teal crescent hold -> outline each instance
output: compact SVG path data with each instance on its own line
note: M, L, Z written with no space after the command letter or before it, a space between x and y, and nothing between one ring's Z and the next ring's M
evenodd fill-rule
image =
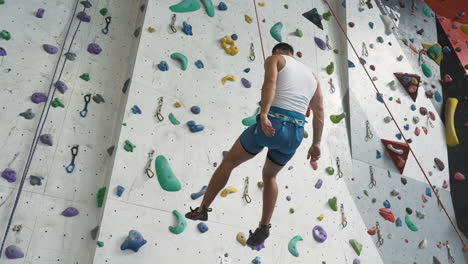
M283 23L281 22L277 22L277 23L273 25L274 26L270 29L270 33L273 38L279 42L282 42L282 38L281 31L283 27Z
M155 165L157 177L160 184L163 189L167 191L179 191L181 188L181 184L179 180L177 179L169 165L169 164L167 160L163 155L158 155L155 161Z
M181 62L181 66L182 70L186 70L188 66L188 60L186 56L180 53L174 53L169 57L172 59L177 60Z
M187 225L187 223L185 217L176 210L172 210L174 211L172 213L178 218L178 222L177 226L169 226L169 231L174 234L178 234L182 233L185 229Z
M187 12L191 12L196 11L202 7L198 1L199 0L184 0L178 4L169 7L169 9L173 12L180 13Z
M298 241L302 241L304 239L300 236L298 235L294 237L290 240L290 241L288 245L288 249L291 254L296 257L299 257L299 253L296 245Z
M215 9L213 5L212 0L201 0L201 1L205 7L207 13L209 17L214 17L215 13Z

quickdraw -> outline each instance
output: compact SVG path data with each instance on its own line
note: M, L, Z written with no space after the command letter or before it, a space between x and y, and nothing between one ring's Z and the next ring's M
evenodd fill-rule
M332 48L330 44L329 36L327 34L326 36L326 45L328 50L331 50Z
M156 151L152 150L148 153L148 160L145 167L145 174L150 178L154 177L155 173L154 172L151 168L151 165L153 160L153 156L155 152Z
M255 56L254 45L252 42L250 45L250 55L249 57L250 61L254 61L256 57Z
M365 43L363 41L362 46L362 56L364 57L368 57L369 54Z
M106 26L103 30L102 28L102 33L106 35L108 34L109 30L109 26L111 22L111 17L109 16L105 18Z
M340 161L339 157L336 157L336 158L337 174L338 178L342 178L343 176L343 172L341 170L340 165Z
M434 128L434 124L432 123L429 115L427 115L427 122L426 123L428 127Z
M374 174L374 170L373 166L369 166L370 180L371 178L369 185L369 189L371 189L376 186L376 180Z
M340 205L341 219L341 225L340 223L341 228L345 228L347 226L347 222L346 217L344 212L344 208L343 204Z
M163 115L161 113L162 108L163 104L163 97L159 97L158 102L158 107L156 112L155 115L159 121L163 121L164 119Z
M333 83L333 79L331 78L330 78L328 83L330 84L330 92L333 93L335 92L335 87Z
M87 110L88 105L90 102L91 98L91 94L86 94L84 97L85 105L82 111L80 111L80 116L84 118L85 117L86 117L88 113L88 108Z
M76 145L71 148L72 159L70 163L66 168L66 170L68 173L72 173L74 171L75 167L75 159L78 154L79 149L79 145Z
M455 260L451 252L451 249L448 241L446 241L446 245L447 251L448 260L452 263L455 263Z
M248 193L249 181L249 177L246 177L245 180L244 190L242 198L248 203L250 203L252 201L251 198Z
M173 33L176 33L177 31L176 27L175 26L176 18L176 14L173 14L171 21L170 27Z
M384 242L384 241L380 227L378 220L376 223L377 236L378 238L377 243L376 243L378 247L382 246Z
M367 119L366 122L366 135L365 140L366 142L373 138L373 134L370 127L370 123Z

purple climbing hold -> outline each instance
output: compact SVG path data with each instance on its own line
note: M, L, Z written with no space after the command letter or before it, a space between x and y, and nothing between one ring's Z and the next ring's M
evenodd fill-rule
M69 207L65 209L62 213L63 216L68 217L73 217L79 214L79 213L78 209L77 209L73 207Z
M9 168L7 168L2 172L1 176L7 180L7 181L11 183L11 182L15 182L16 180L16 172L13 170Z
M264 248L265 248L264 242L260 243L262 244L256 246L252 246L248 245L252 250L256 250L259 251Z
M0 56L6 56L7 54L6 50L4 48L0 47Z
M291 196L287 196L286 199L287 201L291 201Z
M52 136L51 134L44 134L39 137L41 138L39 138L42 143L46 145L51 146L53 145L53 141Z
M317 37L314 37L314 40L318 47L322 50L326 50L327 46L325 42L321 39Z
M38 104L44 102L46 102L48 97L47 96L46 94L37 92L35 93L31 96L31 100L35 103Z
M251 86L251 82L244 78L241 78L241 81L244 87L247 88L251 88L252 84Z
M47 53L52 54L56 54L58 52L58 48L52 45L48 44L43 44L43 48Z
M87 50L89 53L96 54L96 55L100 54L102 50L100 46L96 43L91 43L90 45L89 43Z
M292 170L293 168L293 166L289 166L288 169L288 170Z
M36 13L36 17L39 18L43 18L43 17L45 10L43 8L39 8Z
M327 234L325 230L319 225L317 225L313 228L312 233L314 238L317 242L322 243L327 239Z
M354 259L353 262L353 264L361 264L361 261L358 259Z
M63 94L65 93L68 88L66 84L62 81L58 80L55 84L55 88Z
M83 11L80 11L77 16L78 19L83 22L89 22L91 21L91 17Z
M14 245L9 245L5 250L5 256L9 259L16 259L23 258L24 256L24 254L22 250L18 247Z
M323 183L322 179L318 179L315 185L316 190L317 189L320 189Z
M143 12L144 12L144 11L146 7L145 3L144 5L143 3L140 7L140 11Z

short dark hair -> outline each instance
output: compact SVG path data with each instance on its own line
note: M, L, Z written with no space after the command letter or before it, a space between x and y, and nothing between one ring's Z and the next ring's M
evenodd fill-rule
M294 50L292 46L286 43L285 43L282 42L277 44L273 47L272 52L273 54L276 50L280 50L291 53L292 54L294 54Z

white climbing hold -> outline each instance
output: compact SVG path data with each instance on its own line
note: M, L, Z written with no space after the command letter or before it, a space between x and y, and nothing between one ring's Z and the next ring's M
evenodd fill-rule
M389 83L388 84L391 90L396 91L397 87L396 89L395 83L396 84L395 80L393 80Z
M418 246L420 249L424 249L427 248L427 240L425 239L421 241Z
M385 30L385 34L387 35L391 35L393 31L393 24L392 20L388 15L388 14L383 15L383 14L379 16L381 17L383 24L384 22Z
M399 61L402 61L403 59L403 55L401 55L397 57L398 62Z
M405 152L401 149L398 149L393 146L392 144L388 144L387 146L387 150L388 149L398 155L401 155Z
M392 190L390 194L392 195L390 196L398 196L399 195L399 191L397 189L393 189L395 190Z
M389 116L387 116L384 118L384 122L386 123L390 123L392 120L393 119Z

